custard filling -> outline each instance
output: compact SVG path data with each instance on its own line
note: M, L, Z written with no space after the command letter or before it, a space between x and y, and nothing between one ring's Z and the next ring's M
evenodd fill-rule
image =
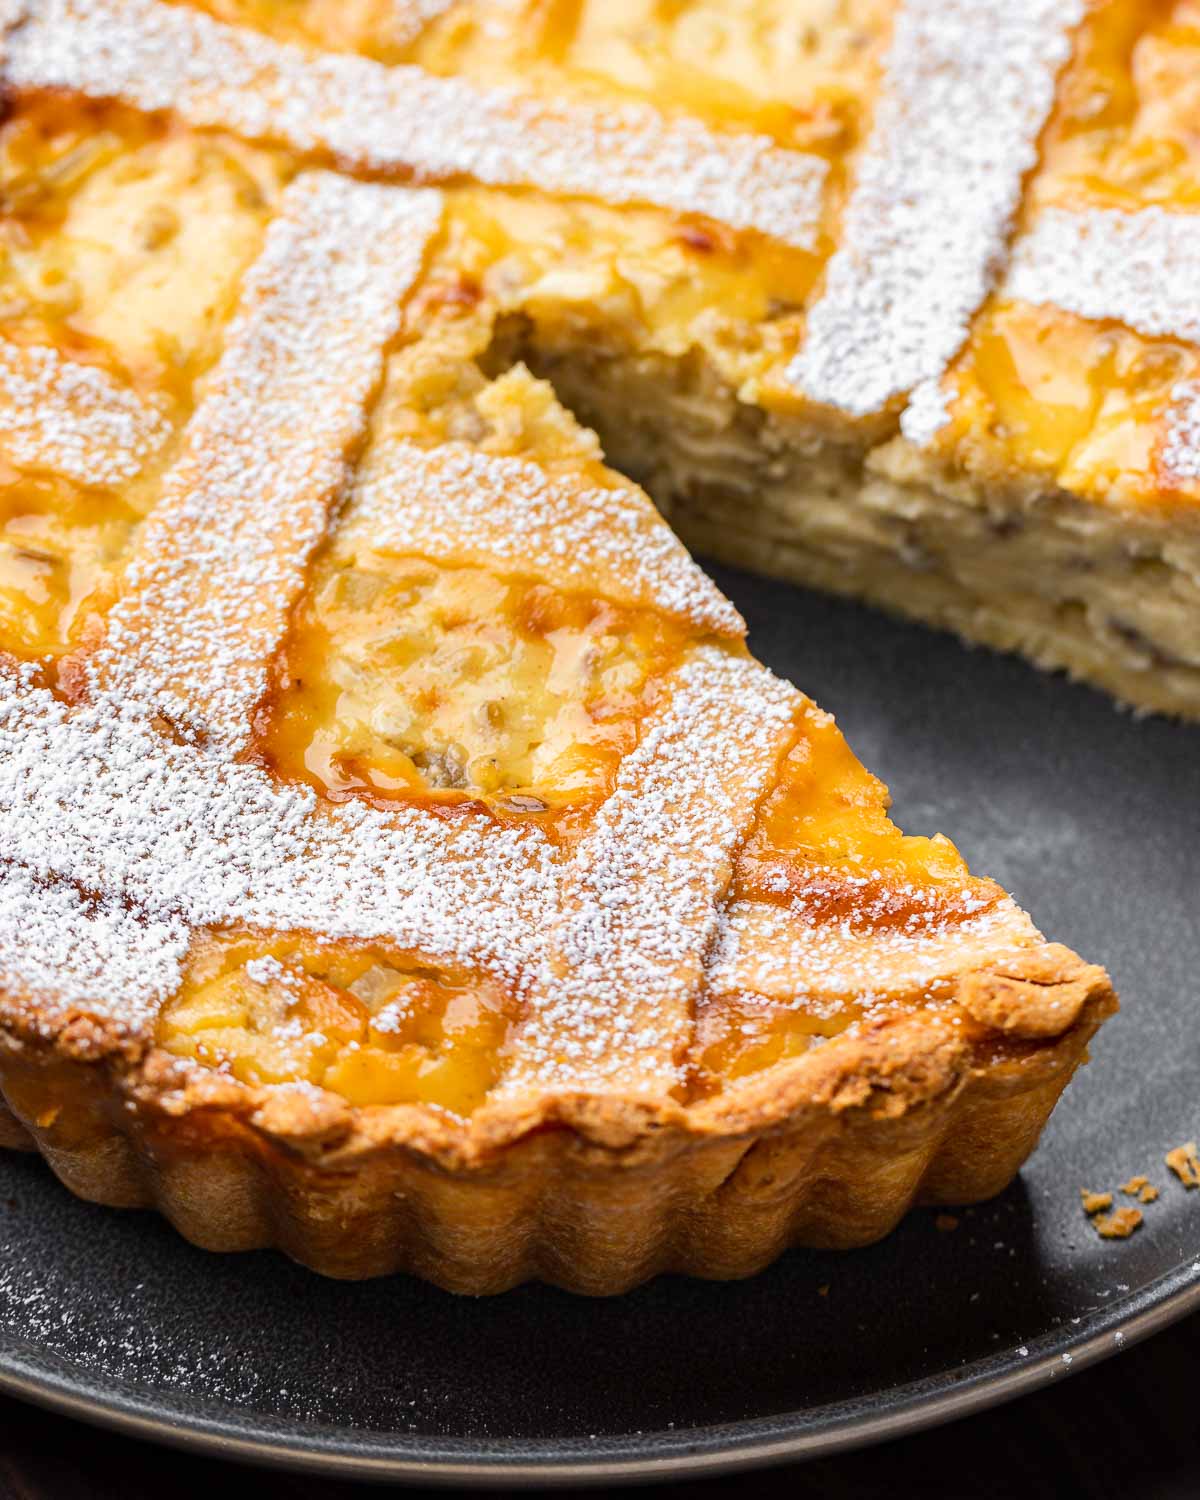
M0 333L101 359L185 421L193 382L216 360L244 271L256 256L291 169L285 159L232 138L188 130L172 121L50 96L25 98L0 133L0 189L6 210L0 224Z
M52 475L22 475L0 463L0 651L27 660L59 656L73 643L77 626L90 615L104 609L110 601L116 570L136 527L138 516L131 506L116 495L84 491Z
M529 576L394 551L351 494L346 512L315 561L274 668L271 693L258 719L258 750L282 778L306 781L325 796L484 802L500 816L541 816L565 833L609 793L617 770L692 633L687 622ZM616 478L599 461L596 442L556 402L549 387L518 367L489 382L469 355L488 327L438 303L436 315L423 309L421 335L395 354L372 424L373 442L462 443L486 457L527 459L578 484L612 485ZM402 494L394 532L404 541ZM370 445L359 472L371 470Z
M258 746L280 776L309 783L334 799L356 794L385 799L435 793L455 800L484 798L502 813L533 814L591 806L607 792L620 760L634 745L639 721L656 699L659 680L681 650L680 629L649 611L635 611L519 578L366 551L343 557L335 545L318 564L276 668L276 695Z
M170 1053L226 1073L249 1085L309 1083L328 1089L355 1105L422 1103L465 1117L478 1107L499 1075L505 1043L515 1018L513 1004L497 984L486 981L461 981L434 970L416 967L373 947L324 942L304 936L221 932L202 936L193 946L180 992L165 1006L158 1023L158 1042Z

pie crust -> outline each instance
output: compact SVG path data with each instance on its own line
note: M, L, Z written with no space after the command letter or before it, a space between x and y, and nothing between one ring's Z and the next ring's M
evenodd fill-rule
M36 1146L72 1192L115 1207L156 1207L192 1242L215 1251L276 1247L326 1275L357 1278L406 1271L459 1293L485 1294L535 1278L586 1294L616 1294L667 1270L723 1280L753 1274L793 1245L848 1249L883 1236L913 1203L962 1204L989 1198L1006 1186L1033 1146L1100 1022L1116 1007L1105 974L1050 944L1003 972L977 971L961 978L961 1004L988 1017L976 1040L927 1019L901 1019L768 1072L752 1089L697 1105L568 1094L486 1109L465 1128L419 1105L352 1109L337 1097L249 1087L217 1075L192 1076L159 1051L137 1055L83 1017L51 1038L6 1036L3 1088L15 1115L5 1122L6 1144ZM1046 1036L1048 1012L1062 1031Z

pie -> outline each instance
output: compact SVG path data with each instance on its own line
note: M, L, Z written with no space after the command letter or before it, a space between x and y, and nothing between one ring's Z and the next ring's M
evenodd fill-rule
M635 477L698 545L919 614L1087 675L1141 706L1196 711L1187 330L1150 327L1186 249L1187 220L1173 208L1063 207L1099 147L1079 91L1147 47L1181 79L1156 128L1166 140L1186 93L1187 28L1052 0L554 6L485 0L222 0L203 9L153 0L10 0L0 8L9 109L0 142L0 1051L0 1140L38 1149L73 1191L106 1204L157 1206L195 1243L224 1251L272 1245L333 1276L410 1271L457 1291L493 1292L533 1277L592 1294L619 1291L663 1270L740 1277L792 1245L855 1246L885 1233L913 1202L961 1203L995 1194L1014 1175L1115 999L1106 973L1044 938L996 883L972 875L947 839L904 837L829 716L749 656L742 620L668 528ZM1148 311L1118 328L1105 299L1122 276ZM1102 143L1116 161L1137 111L1123 95Z

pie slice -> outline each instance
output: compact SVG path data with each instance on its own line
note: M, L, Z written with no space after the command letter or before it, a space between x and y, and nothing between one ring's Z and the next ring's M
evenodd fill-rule
M1047 942L996 884L971 876L949 841L904 837L887 821L885 789L858 764L830 718L748 655L741 618L546 383L503 352L495 300L470 293L457 256L480 228L478 195L354 178L174 118L29 92L6 130L16 265L26 291L0 346L4 545L0 590L0 1065L7 1142L35 1145L74 1192L109 1205L156 1205L195 1243L225 1251L273 1244L324 1273L355 1278L406 1269L457 1291L492 1292L535 1277L588 1293L616 1292L667 1268L720 1278L748 1274L791 1245L855 1246L883 1234L913 1202L964 1202L998 1192L1021 1163L1115 998L1104 971Z

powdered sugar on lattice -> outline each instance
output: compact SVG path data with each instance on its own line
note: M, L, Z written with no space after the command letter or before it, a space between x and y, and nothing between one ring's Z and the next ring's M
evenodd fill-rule
M466 177L497 186L528 187L622 204L637 203L706 216L811 249L820 216L827 169L822 159L779 148L766 136L715 132L690 119L668 119L643 105L601 108L582 101L565 104L431 74L414 66L387 67L358 56L307 51L157 0L24 0L22 19L8 35L5 75L15 87L59 87L94 97L120 100L142 110L173 110L194 126L220 129L331 157L353 169L439 180Z
M83 486L111 486L134 478L165 443L172 429L163 415L102 369L73 361L49 347L19 346L0 339L0 437L6 458L16 466L50 469Z
M1035 164L1037 136L1053 102L1056 74L1069 55L1071 30L1083 16L1081 0L901 0L872 132L858 165L856 184L846 210L841 244L829 264L825 290L809 315L805 344L788 373L808 397L858 416L875 412L922 380L938 377L954 354L999 268L1026 172Z
M525 573L532 566L543 581L565 588L581 588L626 603L680 615L702 628L726 634L744 634L744 621L662 522L644 493L630 485L601 487L553 475L529 460L489 455L455 442L425 449L408 440L378 438L360 469L343 526L348 539L360 537L378 550L420 554Z
M741 901L732 903L721 918L708 978L712 994L747 993L804 1009L811 1004L848 999L863 1004L871 998L893 1002L919 995L937 981L976 966L983 966L1034 941L1038 935L1029 918L1007 897L974 916L952 923L914 923L911 929L867 922L858 930L849 920L812 922L799 904L779 905ZM864 992L864 975L870 975L870 993Z
M0 991L27 997L42 1006L84 1007L92 1012L111 1006L114 995L121 997L122 1018L135 1025L152 1014L178 986L188 938L187 929L177 916L152 917L143 911L128 909L119 897L86 898L71 884L48 880L19 865L0 863Z
M1164 437L1159 454L1159 464L1165 478L1172 483L1192 484L1200 481L1200 380L1177 382L1171 392L1171 403L1166 413Z
M384 346L399 324L400 300L420 271L425 248L441 219L439 193L361 183L326 172L309 172L293 181L242 292L240 311L227 332L224 352L184 438L183 451L165 476L161 499L144 527L122 596L110 612L104 645L87 664L92 690L163 715L180 731L231 752L247 741L252 708L265 690L267 669L311 550L325 532L330 509L343 491L350 447L364 430L366 401L381 378Z
M1144 334L1172 336L1200 343L1200 213L1171 213L1155 206L1135 213L1100 208L1080 210L1054 207L1043 210L1029 233L1018 241L1003 292L1007 297L1056 307L1092 320L1117 320Z
M922 446L928 445L950 419L950 396L943 377L923 380L914 388L900 419L901 432L909 441Z
M670 705L646 730L638 747L622 764L616 786L565 872L561 911L530 994L531 1015L518 1037L517 1060L507 1086L517 1089L535 1079L564 1087L601 1089L612 1078L660 1096L681 1081L680 1065L691 1034L691 1001L699 986L736 846L751 824L758 800L774 781L779 760L793 739L801 695L748 658L701 646L678 673Z
M535 827L495 828L478 819L449 821L421 808L403 808L386 815L360 805L332 807L304 789L279 788L257 766L230 764L173 744L136 716L113 713L110 706L71 711L44 692L20 684L5 673L0 701L0 848L34 880L52 879L104 895L81 934L111 953L132 929L129 910L172 928L234 923L271 930L320 930L334 937L381 938L399 950L454 967L482 966L516 983L555 904L558 881L554 852ZM26 903L1 916L0 946L14 953L25 944L67 1000L137 1024L151 1019L145 1007L159 992L140 983L138 961L111 965L108 985L82 984L78 958L58 964L62 935L42 949Z

